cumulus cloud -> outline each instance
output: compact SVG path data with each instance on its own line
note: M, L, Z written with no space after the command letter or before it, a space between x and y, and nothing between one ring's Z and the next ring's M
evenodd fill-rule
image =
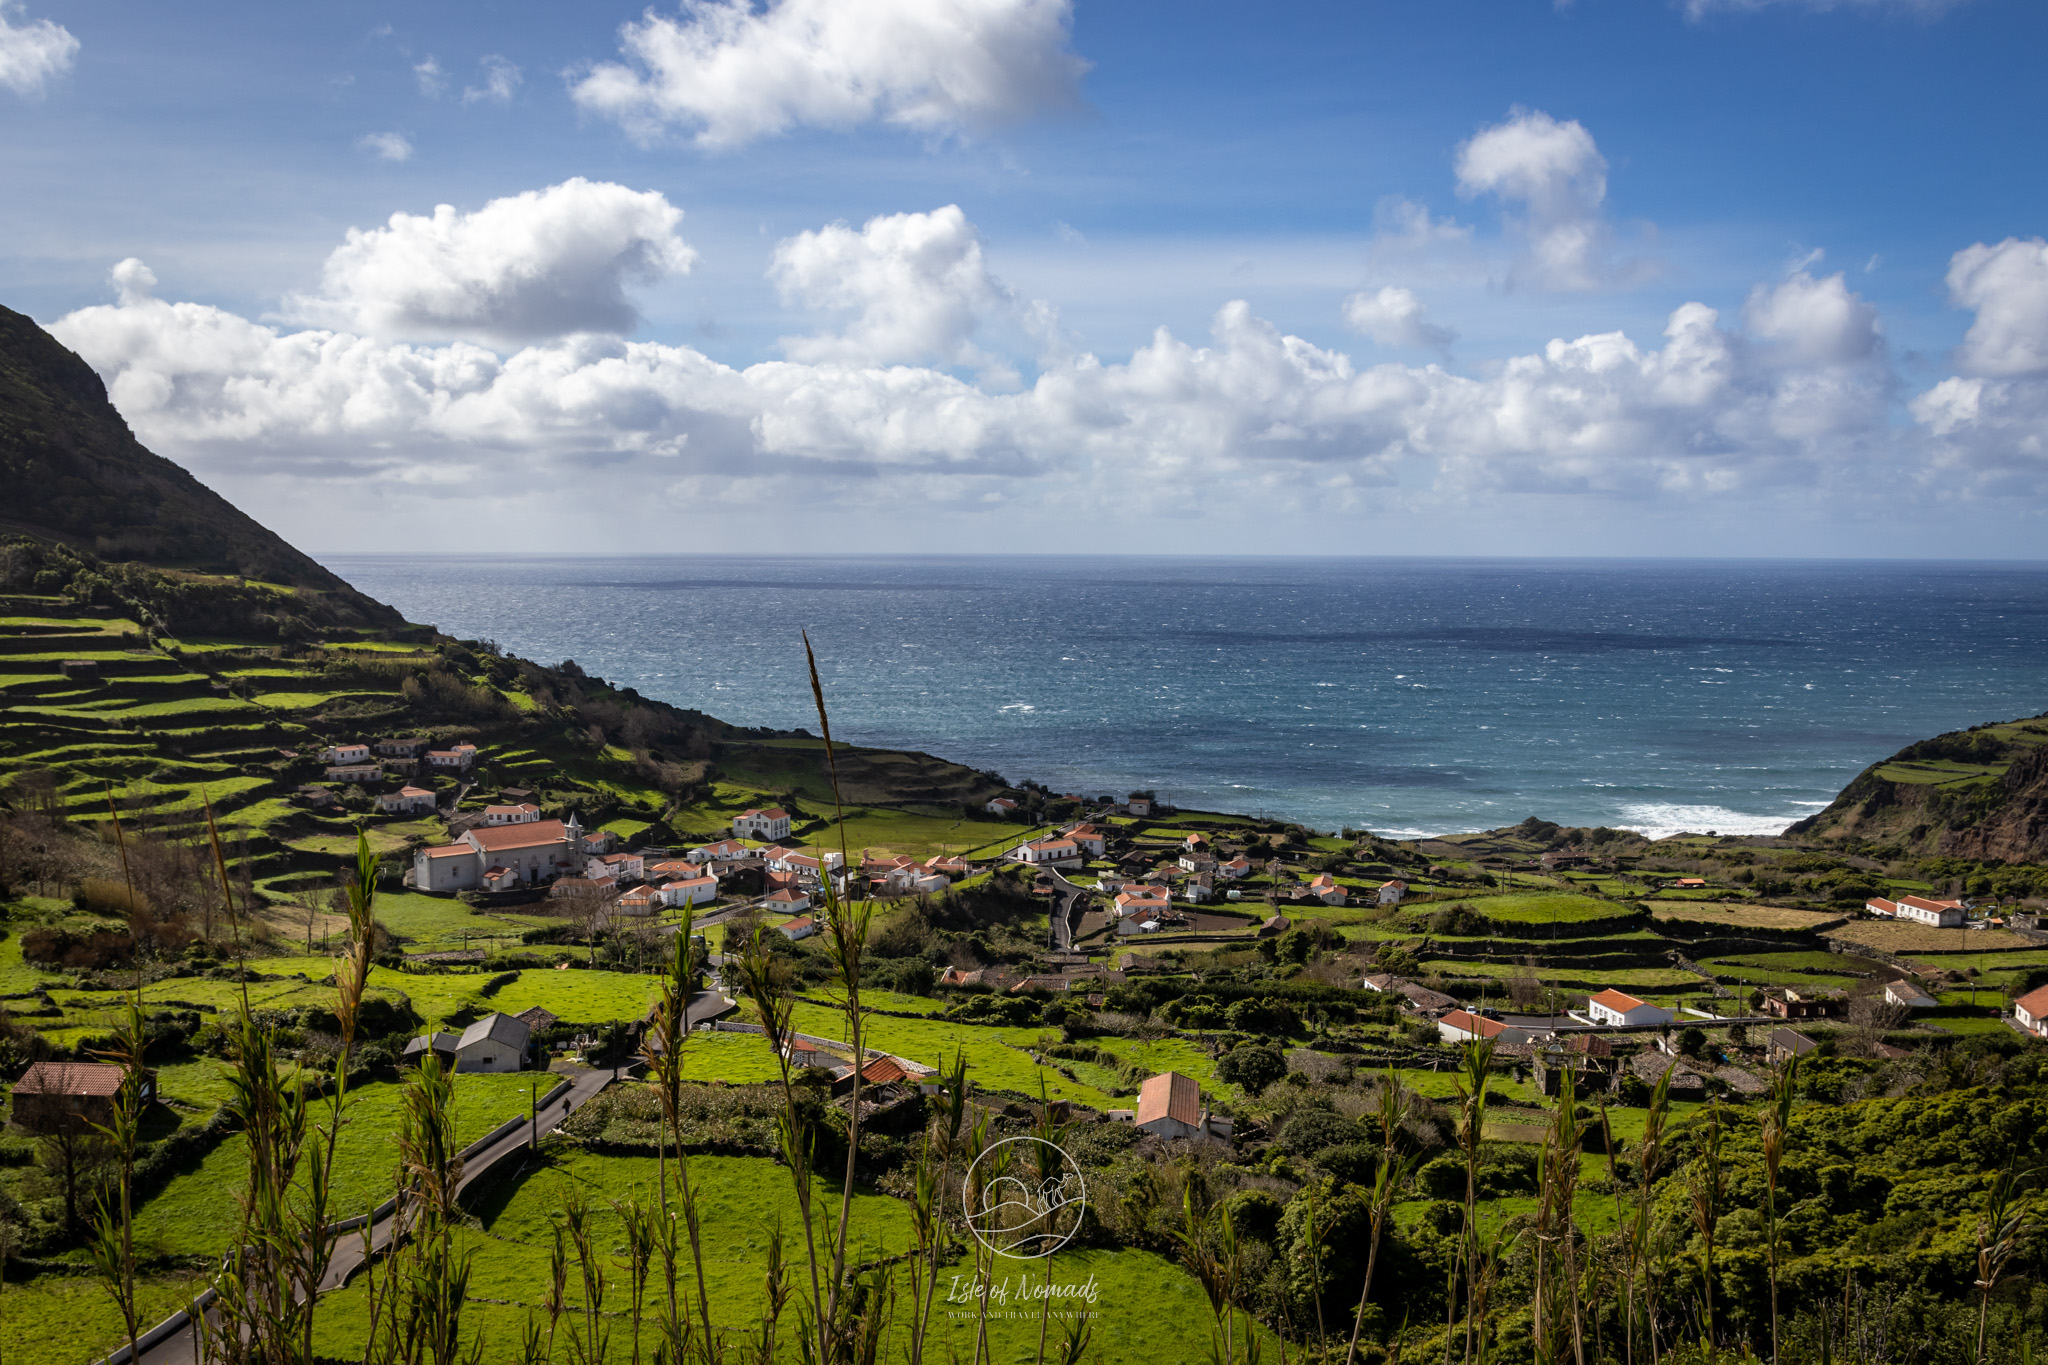
M1978 243L1954 254L1946 277L1952 302L1977 314L1955 356L1960 373L1943 381L1911 403L1912 414L1935 441L1943 473L1962 475L1986 487L2038 493L2040 476L2048 470L2048 241L2008 239L1993 245Z
M657 193L576 178L542 190L494 200L468 214L444 204L426 216L395 212L383 228L351 230L325 263L321 291L286 299L286 318L381 337L474 339L490 343L520 342L584 331L623 333L637 325L638 314L625 295L626 286L688 272L696 254L676 233L684 214Z
M1385 286L1374 292L1359 292L1346 299L1343 305L1344 319L1350 327L1384 346L1441 350L1457 338L1454 330L1434 324L1428 320L1426 307L1412 291L1398 286Z
M366 135L358 140L358 146L382 160L394 162L403 162L411 158L414 149L409 140L398 132L381 132Z
M483 58L480 64L482 72L480 84L466 87L462 97L465 104L483 102L504 104L510 102L523 79L521 69L502 55L491 54Z
M1072 102L1086 64L1070 50L1071 0L773 0L759 8L744 0L686 0L673 18L650 11L621 29L622 62L596 64L572 83L572 96L584 109L615 120L642 141L679 129L706 147L729 147L801 126L845 128L877 121L923 131L964 131Z
M956 205L929 212L877 216L857 231L842 223L798 234L777 245L769 273L785 301L846 316L842 330L782 340L787 355L798 361L872 364L932 360L947 364L978 365L986 360L972 340L982 318L1011 304L1010 292L987 270L976 228Z
M9 17L10 4L0 3L0 85L29 100L44 95L48 83L70 71L81 44L65 27L46 19L27 20L16 25Z
M1459 148L1455 163L1459 193L1469 196L1490 194L1520 210L1514 221L1526 238L1527 254L1516 277L1549 290L1586 290L1600 287L1606 276L1605 259L1611 234L1602 212L1606 191L1606 163L1589 132L1577 121L1560 122L1542 111L1516 112L1506 122L1484 129Z
M431 99L438 98L447 91L448 83L447 75L434 56L430 55L422 61L414 65L413 72L420 94Z
M1275 328L1239 300L1218 310L1205 343L1189 343L1163 328L1122 361L1082 353L1046 359L1028 389L996 393L938 369L835 354L731 368L693 349L583 333L544 339L504 356L465 341L423 346L324 328L289 332L201 304L163 302L132 283L118 304L79 310L51 328L107 377L117 404L146 441L230 472L290 470L295 478L385 479L448 495L506 488L508 471L527 468L538 488L596 460L664 487L697 478L726 498L749 488L865 490L868 497L1030 498L1039 487L1134 508L1209 496L1232 479L1274 489L1282 499L1392 482L1397 463L1423 461L1445 490L1535 490L1639 496L1820 484L1851 468L1883 433L1887 386L1873 319L1839 281L1800 276L1753 296L1738 329L1696 302L1673 312L1660 347L1646 350L1619 332L1555 341L1477 378L1396 363L1368 366ZM918 318L891 332L878 324L868 357L964 342L959 323ZM841 228L834 241L861 270L873 265L870 234ZM944 238L944 214L905 215ZM135 283L146 269L136 262L120 268Z

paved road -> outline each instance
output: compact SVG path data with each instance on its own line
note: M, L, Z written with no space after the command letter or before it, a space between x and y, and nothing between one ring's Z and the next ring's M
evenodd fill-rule
M1079 899L1089 893L1088 889L1072 883L1054 867L1043 867L1043 871L1050 877L1056 890L1061 896L1060 904L1050 917L1051 929L1050 948L1056 952L1072 952L1073 916Z
M524 1157L535 1130L530 1126L517 1129L466 1161L458 1190L458 1198L475 1184L508 1163L515 1166ZM540 1110L536 1116L538 1133L547 1133L613 1081L613 1070L578 1068L566 1076L573 1082L568 1093ZM364 1262L360 1229L341 1234L319 1288L324 1293L343 1286ZM197 1347L190 1324L140 1355L141 1365L198 1365ZM379 1252L387 1249L395 1221L388 1216L372 1228L373 1247ZM125 1346L106 1358L106 1365L119 1365L128 1358ZM710 1005L711 992L693 999L690 1014L694 1026L700 1000ZM544 1089L559 1082L552 1077L545 1080Z

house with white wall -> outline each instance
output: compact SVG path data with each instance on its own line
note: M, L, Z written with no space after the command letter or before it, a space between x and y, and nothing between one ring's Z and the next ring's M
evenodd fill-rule
M457 1072L515 1072L522 1069L531 1034L530 1026L516 1017L494 1012L469 1025L460 1036L455 1049Z
M671 907L680 907L710 902L718 897L718 879L711 876L696 876L667 881L659 890L663 903Z
M1675 1016L1672 1011L1661 1008L1609 987L1588 999L1587 1016L1594 1024L1612 1027L1669 1024Z
M453 771L466 772L472 767L478 755L477 746L463 742L445 750L428 750L427 761L431 767Z
M542 816L541 808L532 803L522 803L510 805L495 804L486 806L484 810L484 823L490 826L538 822Z
M731 828L735 837L775 841L790 837L793 817L786 810L776 807L763 809L748 809L735 816Z
M1962 927L1967 917L1966 907L1961 900L1937 900L1915 895L1905 895L1896 902L1895 917L1939 928Z
M395 792L380 793L376 798L376 803L380 811L391 814L433 813L437 808L436 794L430 790L408 785Z
M2048 984L2016 998L2013 1005L2013 1019L2021 1028L2038 1037L2048 1037Z
M485 869L499 867L512 871L520 883L531 885L583 869L581 828L573 815L568 822L550 820L494 827L479 825L448 845L422 848L415 854L415 888L421 891L443 893L482 887Z
M1395 879L1382 883L1377 890L1377 904L1381 906L1398 905L1405 896L1408 888L1405 881Z
M324 763L335 765L361 764L371 759L371 747L366 743L348 743L329 746L322 751L321 758Z
M1080 849L1073 840L1064 838L1047 838L1021 844L1011 850L1011 856L1020 862L1033 865L1078 866L1083 860Z

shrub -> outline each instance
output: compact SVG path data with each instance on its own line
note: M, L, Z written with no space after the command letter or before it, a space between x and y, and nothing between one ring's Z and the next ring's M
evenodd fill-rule
M62 928L39 926L22 934L22 952L26 960L45 966L84 970L126 965L132 960L134 942L126 931L99 929L77 933Z
M1257 1095L1287 1073L1285 1059L1276 1048L1263 1044L1245 1044L1226 1052L1217 1064L1216 1075L1224 1082L1238 1085L1250 1094Z
M148 902L138 893L132 893L124 882L98 878L85 878L77 884L72 897L74 905L88 912L126 920L148 912Z
M1361 1135L1355 1124L1333 1112L1317 1109L1307 1109L1298 1112L1287 1121L1280 1135L1280 1146L1291 1155L1306 1156L1323 1149L1355 1140Z
M515 970L500 973L488 979L478 992L479 998L489 998L507 986L516 983L520 977L520 972Z

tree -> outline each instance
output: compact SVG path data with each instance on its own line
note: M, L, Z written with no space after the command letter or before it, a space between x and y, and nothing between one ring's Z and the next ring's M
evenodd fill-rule
M1287 1066L1284 1058L1278 1049L1266 1044L1245 1044L1226 1052L1216 1065L1216 1076L1225 1082L1238 1085L1249 1094L1257 1095L1286 1074Z
M1677 1042L1678 1053L1689 1058L1698 1058L1704 1049L1707 1040L1704 1031L1694 1026L1688 1026L1680 1032Z

